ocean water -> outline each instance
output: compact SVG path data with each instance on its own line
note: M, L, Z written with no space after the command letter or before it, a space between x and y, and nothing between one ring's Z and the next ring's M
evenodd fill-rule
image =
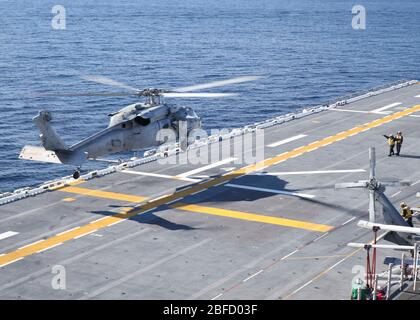
M165 88L188 85L245 75L266 75L263 80L224 88L218 91L238 92L241 96L222 99L168 100L166 102L192 106L202 118L205 129L238 127L322 102L349 93L366 89L401 79L420 79L420 0L389 1L383 0L348 1L340 0L303 0L299 1L269 0L142 0L138 1L120 0L93 1L89 0L33 1L0 0L0 193L31 185L72 173L73 168L18 160L20 149L26 144L39 144L38 132L31 120L39 110L47 109L53 112L54 125L67 144L71 144L107 126L108 120L107 114L134 102L133 98L93 97L35 96L41 92L76 92L113 90L109 87L86 82L79 77L90 74L107 76L140 88L152 87ZM367 13L366 30L354 30L351 25L352 17L351 9L354 4L364 4ZM55 30L51 27L52 7L58 3L66 8L66 30ZM89 164L85 169L97 168L98 164Z

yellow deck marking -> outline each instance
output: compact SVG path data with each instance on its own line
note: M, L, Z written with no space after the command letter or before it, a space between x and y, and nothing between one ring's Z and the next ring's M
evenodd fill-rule
M231 210L221 209L220 208L208 207L190 204L176 203L171 207L181 210L207 214L233 218L264 223L296 228L308 230L313 231L325 232L329 231L335 227L331 226L313 223L308 222L299 220L295 220L270 216Z
M64 185L55 186L50 188L48 189L52 191L56 190L59 190L68 186L73 186L85 183L86 181L87 180L80 179L79 180L75 180L71 182L67 183Z
M70 193L101 198L117 200L125 201L130 202L139 202L143 201L147 198L145 197L137 196L124 194L105 191L90 189L78 187L70 186L66 186L68 187L63 187L59 189L57 189L57 191Z
M404 110L384 117L324 139L282 154L277 156L237 170L229 172L224 175L186 189L178 191L173 194L158 200L152 200L124 214L119 214L105 218L81 227L73 231L70 231L59 236L54 236L43 241L29 245L25 247L12 252L0 255L0 267L10 263L14 260L22 258L33 254L40 250L75 238L95 229L102 229L122 219L126 219L140 214L164 204L183 198L196 192L204 190L221 183L226 182L250 172L255 171L264 166L270 166L280 161L284 161L298 155L300 155L333 142L339 141L366 130L366 128L373 128L416 112L420 111L420 104Z
M63 201L66 202L73 202L77 200L74 198L64 198Z

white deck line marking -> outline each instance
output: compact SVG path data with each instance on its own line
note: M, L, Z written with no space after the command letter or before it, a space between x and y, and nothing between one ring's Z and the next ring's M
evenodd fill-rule
M401 190L397 192L390 196L393 197L401 193L402 191Z
M227 181L224 181L215 185L213 186L216 187L217 187L225 184ZM202 191L204 191L203 189Z
M91 299L103 293L121 285L134 278L138 279L139 276L154 269L163 264L167 263L173 259L184 256L186 253L191 251L213 240L212 238L208 238L203 240L188 247L184 247L183 249L163 258L152 263L142 268L138 269L133 272L126 273L123 277L119 277L119 278L113 281L108 281L105 285L100 287L95 290L88 293L88 294L78 298L78 300L84 300Z
M351 218L343 223L342 224L343 227L345 225L356 219L356 217L353 217Z
M389 114L390 112L391 111L386 111L385 113L385 110L389 109L402 104L401 102L395 102L397 103L393 103L380 108L375 109L371 111L372 113L383 114Z
M123 218L125 219L122 219L108 225L108 227L112 226L127 220L127 218Z
M14 260L1 265L0 264L0 268L8 265L23 259L23 257L19 258Z
M64 231L60 233L57 233L56 236L59 236L66 233L77 229L81 227L80 226L76 226L78 227L75 227L71 229Z
M267 192L270 193L282 194L300 197L305 198L315 198L315 196L313 195L300 193L290 192L279 190L263 188L259 188L255 187L242 185L232 184L229 183L225 185L227 186L235 188L236 188L249 190Z
M90 224L95 223L108 218L108 216L107 216L100 218L96 220L90 222Z
M211 300L215 300L223 295L221 292L220 294L219 294L211 299Z
M345 257L330 267L326 269L323 273L324 274L330 271L337 266L352 256L352 254L350 255ZM297 292L301 290L318 278L319 278L319 275L316 276L316 277L309 281L305 284L299 288L294 291L289 295L286 297L290 297L297 293ZM385 235L389 233L389 231L382 233L377 239L377 241L381 240ZM357 251L360 249L356 250Z
M337 266L346 260L348 258L343 258L343 259L339 261L335 264L327 269L329 270L327 271L330 271Z
M280 260L285 260L286 259L295 253L299 251L297 248L296 250L295 250L292 252L281 258Z
M352 169L350 170L335 170L315 171L305 171L285 172L273 172L261 173L257 173L257 175L272 175L276 176L281 175L299 175L318 174L322 174L341 173L347 173L362 172L366 172L366 170L362 169Z
M295 294L313 282L316 278L313 278L302 286L297 289L290 294L290 296L294 295ZM346 260L346 258L343 258L343 259L339 261L335 264L327 269L326 272L330 271L337 266Z
M39 253L40 253L48 250L58 246L64 243L62 242L57 244L56 244L52 246L42 249L36 252Z
M44 239L39 240L37 241L26 245L18 248L18 250L25 248L29 246L31 246L42 242L46 240Z
M256 172L257 170L257 172L265 169L269 167L270 166L264 166L255 170ZM266 161L270 160L268 159L264 160Z
M315 242L319 240L328 235L328 233L329 232L325 233L322 235L313 240L313 242Z
M6 231L8 232L1 233L0 236L0 240L2 240L13 236L19 234L18 232L10 231Z
M304 288L313 282L313 279L309 281L294 291L293 291L291 295L297 294L296 293Z
M367 113L373 113L369 111L356 110L344 109L329 109L333 111L346 112L361 113L369 114Z
M308 136L304 134L301 134L294 136L283 140L272 143L266 146L273 148L273 147L277 147L284 144L300 139L305 137Z
M58 261L54 260L54 264L62 265L65 266L80 260L86 257L89 257L98 252L103 252L103 250L121 243L127 240L144 233L150 231L150 229L146 228L133 233L129 233L120 237L114 239L110 239L102 244L91 248L74 254L67 258ZM51 267L47 265L33 272L29 272L25 275L21 277L16 277L15 280L7 282L6 284L0 285L0 292L6 292L7 289L14 287L18 285L25 284L34 279L38 278L43 275L47 274L51 274Z
M419 98L420 98L420 95L417 95L414 97Z
M192 196L198 194L206 190L200 190L198 191L197 191L189 195Z
M412 186L413 186L419 183L420 183L420 180L418 180L411 185Z
M410 117L413 117L420 118L420 115L410 115Z
M257 272L243 280L243 282L245 282L249 280L259 274L265 270L261 270Z
M281 163L285 161L286 160L281 160L274 163L274 165L276 165Z
M232 162L236 160L236 158L233 158L232 157L213 163L209 164L209 165L198 168L178 175L175 177L180 177L185 178L189 176L193 175L197 173L205 171L212 168L218 167L218 166Z
M370 111L357 110L345 109L329 109L333 111L344 112L356 113L371 114L389 114L393 112L387 111L382 111L379 109L385 110L384 107L374 110ZM385 107L387 109L392 107L396 105L390 105Z
M103 235L95 233L91 233L92 236L99 237L103 237Z
M170 179L175 180L182 180L190 182L195 182L202 181L199 179L195 179L183 177L179 177L168 175L152 173L135 171L129 170L122 170L121 172L137 175L147 176L154 177Z
M158 197L153 199L154 200L149 201L152 202L158 201L169 196L169 194L165 194L163 195Z
M89 232L85 233L74 238L73 239L75 240L90 234L95 232L99 230L96 229L94 230L93 230ZM120 220L112 224L108 225L109 226L113 225L114 224L118 223L125 220L126 219L121 219L123 220Z

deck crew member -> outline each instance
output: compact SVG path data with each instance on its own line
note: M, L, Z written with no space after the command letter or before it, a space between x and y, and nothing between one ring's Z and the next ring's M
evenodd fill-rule
M412 216L413 218L413 210L405 203L403 202L400 204L401 208L401 214L402 216L408 224L412 227L413 227Z
M396 151L396 155L399 156L401 148L403 142L403 138L402 133L401 131L398 131L396 136L395 137Z
M388 144L390 148L389 155L387 156L391 156L395 154L394 151L395 142L395 138L391 133L389 136L385 135L384 136L387 140Z

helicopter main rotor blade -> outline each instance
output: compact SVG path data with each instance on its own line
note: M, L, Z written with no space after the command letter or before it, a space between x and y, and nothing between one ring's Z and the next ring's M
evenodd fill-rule
M135 95L135 94L127 92L89 92L69 93L64 93L56 92L58 93L53 93L39 94L34 97L54 96L73 97L82 96L130 96Z
M339 189L354 188L364 188L367 186L368 182L369 181L359 181L359 182L341 183L339 183L335 184L335 189Z
M369 190L369 218L370 222L375 222L375 191L373 190Z
M371 147L369 150L370 168L369 178L372 179L375 177L376 158L375 152L375 148Z
M207 83L202 84L183 87L179 87L171 90L171 91L180 92L188 92L218 87L246 82L258 80L258 79L263 78L260 76L241 76L243 77L239 77L226 80L218 81Z
M178 92L168 92L160 94L165 97L176 98L196 98L200 97L207 98L217 98L224 97L235 96L238 94L232 93L194 93L188 92L184 93Z
M141 91L140 90L131 86L125 84L103 76L87 75L89 76L82 76L81 78L85 80L101 84L109 85L111 86L123 88L132 91L137 92Z
M380 184L384 186L410 186L411 184L411 182L409 181L380 181Z

